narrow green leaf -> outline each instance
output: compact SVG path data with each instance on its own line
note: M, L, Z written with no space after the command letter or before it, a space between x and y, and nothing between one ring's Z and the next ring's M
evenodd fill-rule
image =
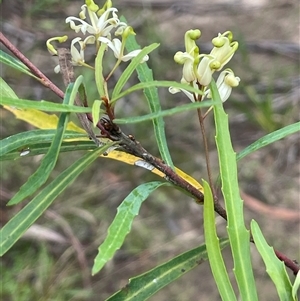
M204 232L206 245L208 256L209 261L212 272L221 297L223 301L232 301L237 300L234 291L230 282L229 278L224 262L221 252L219 241L216 230L215 221L214 205L212 193L209 184L205 181L203 181L204 193Z
M104 89L105 82L103 76L103 67L102 63L103 61L103 57L106 47L107 47L105 43L102 43L98 51L95 62L95 79L97 88L100 98L105 96L106 95Z
M287 126L268 134L254 142L243 150L237 155L237 160L239 160L259 149L286 137L290 135L299 131L300 131L300 121L295 123Z
M26 157L30 157L38 155L42 155L47 153L51 144L51 142L49 143L41 143L30 145L27 147L22 148L22 150L14 150L0 157L0 161L20 159ZM63 142L61 145L60 149L60 153L65 152L77 151L82 150L93 150L97 147L95 143L91 141L74 141L70 142Z
M213 79L210 85L213 100L217 103L213 106L214 110L214 114L216 131L216 139L222 184L222 188L227 214L228 224L227 228L234 262L234 271L236 280L240 291L241 299L245 301L254 301L258 300L251 262L250 251L250 233L246 228L244 223L243 208L243 203L240 196L237 174L237 168L236 155L232 147L228 123L228 116L224 111L222 102L216 85Z
M93 125L95 128L98 122L100 117L100 108L102 103L103 102L99 100L95 100L92 107L92 115L93 121Z
M298 295L297 293L299 289L300 285L300 272L299 270L296 276L296 278L293 285L292 290L293 300L298 301Z
M283 262L278 259L275 253L273 248L269 246L264 237L261 231L259 226L255 220L251 220L251 231L256 247L260 254L266 266L266 270L276 287L279 297L281 301L286 301L295 300L292 296L292 286Z
M9 201L7 205L14 205L20 202L32 194L45 183L56 164L64 134L67 125L69 120L69 113L62 113L59 119L57 130L50 147L49 150L42 160L41 164L35 173L31 175L26 183L22 185L20 189L14 197ZM65 104L74 102L74 98L72 99L70 98L74 85L72 82L67 88L64 101Z
M122 73L113 90L111 99L113 100L114 98L118 96L130 77L140 63L144 56L148 54L158 47L160 45L156 43L155 43L143 48L139 54L134 58L132 59L130 63L127 67Z
M9 97L13 98L18 99L17 95L15 93L9 85L4 81L2 77L0 77L0 88L1 86L0 93L0 100L3 97Z
M206 246L204 245L193 249L181 254L165 263L156 267L153 269L143 274L129 280L128 284L118 292L105 301L129 301L146 300L167 285L171 283L202 263L207 260L208 256ZM221 250L229 244L228 239L221 239L220 246Z
M168 165L174 170L174 167L168 147L165 132L165 127L163 117L159 117L153 120L154 132L159 151L162 158L166 163ZM159 98L156 87L149 87L144 89L144 93L146 97L148 104L151 113L156 113L161 111L161 107ZM140 64L136 68L140 82L146 82L153 81L153 74L151 69L147 65L145 61L144 63ZM129 52L140 48L135 39L132 35L127 38L126 44L126 48Z
M155 119L155 118L160 117L170 116L175 114L180 113L185 111L194 110L201 107L208 107L210 106L214 103L210 101L202 101L204 102L199 102L191 103L175 107L171 109L165 110L160 111L156 113L153 113L142 116L126 118L122 118L118 119L118 118L114 119L114 123L119 124L126 124L137 123Z
M115 253L122 245L128 233L130 232L132 223L134 218L139 212L140 207L142 203L154 190L163 185L170 185L169 183L156 181L154 182L146 183L141 185L136 188L123 200L122 204L118 207L117 214L109 228L108 233L106 237L104 242L100 245L98 249L98 253L94 261L94 264L92 270L92 276L99 272L104 265L112 258Z
M0 256L3 256L17 241L22 235L42 214L51 204L57 196L81 174L89 165L114 144L110 143L106 145L88 153L74 163L59 175L35 197L0 230Z
M5 138L0 141L0 161L2 156L14 150L18 150L19 152L23 149L35 144L46 142L51 142L57 130L33 130L19 133ZM63 136L63 139L73 139L87 137L86 135L73 131L66 131Z
M1 50L0 51L0 62L1 62L19 71L35 78L38 79L35 75L33 75L27 66L23 64L23 63L5 52Z
M60 112L65 112L84 113L88 113L92 112L92 109L87 107L79 106L75 106L64 104L60 104L42 100L40 101L21 99L17 98L1 97L0 100L0 104L3 105L7 105L12 106L18 108L32 109L36 109L41 111Z
M179 83L174 81L160 81L154 80L151 78L148 79L150 80L142 82L132 86L128 89L118 94L113 98L111 99L111 103L113 103L129 94L134 92L135 91L141 90L143 89L147 91L147 89L159 87L166 87L168 88L172 86L173 87L186 90L192 93L203 94L203 92L198 89L186 84ZM153 91L155 90L157 92L155 88ZM149 97L151 96L150 94Z

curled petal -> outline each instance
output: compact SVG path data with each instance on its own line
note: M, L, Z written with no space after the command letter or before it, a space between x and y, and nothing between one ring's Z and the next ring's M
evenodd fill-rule
M240 79L239 77L235 77L233 72L229 69L223 70L220 74L216 83L222 102L225 102L229 97L231 93L232 89L232 87L235 87L239 85Z
M120 40L116 39L111 40L105 37L101 37L97 39L103 43L107 44L107 45L113 52L115 57L118 59L121 53L122 44Z
M215 60L215 59L213 56L207 55L203 57L200 62L197 69L197 78L200 84L204 86L208 86L211 81L213 72L213 68L212 70L211 65Z
M102 36L109 36L112 29L117 27L126 25L125 23L120 21L116 13L117 9L112 7L107 9L102 13L100 17L98 17L97 13L85 5L83 5L82 10L80 14L80 18L74 17L73 16L66 18L66 23L70 23L70 26L77 34L80 30L84 34L88 33L97 37ZM86 19L86 9L89 15L90 24L82 19ZM113 15L109 18L110 13ZM80 23L77 26L76 23Z
M84 52L82 46L83 44L80 37L76 37L78 38L74 38L71 43L71 50L70 50L72 58L72 64L76 66L81 65L84 63ZM75 43L78 43L79 45L80 50L78 51L79 50L75 47Z
M71 29L73 29L77 34L80 30L83 34L86 34L87 30L90 34L95 34L95 30L91 25L84 21L76 17L68 17L65 22L70 24ZM74 21L77 21L81 24L77 25L76 25Z
M195 102L195 100L194 95L190 92L184 89L180 89L173 87L169 87L169 91L171 94L175 94L179 92L183 92L191 101L191 102Z
M125 62L130 60L135 57L139 54L141 50L135 50L125 55L124 56L123 51L122 42L118 39L116 39L116 38L111 41L108 39L104 37L101 37L97 40L104 43L113 51L114 55L116 58ZM149 56L147 55L142 58L141 63L147 61L149 58Z
M96 40L94 36L93 35L89 35L91 36L86 37L83 42L84 45L90 44L94 44Z
M122 57L122 61L126 62L126 61L130 60L138 55L138 54L142 51L138 49L138 50L131 51L131 52L127 54ZM147 55L145 55L142 59L140 63L141 63L145 62L149 60L149 56Z
M201 35L201 31L198 29L194 30L190 30L185 33L185 45L186 51L187 53L191 53L193 52L195 48L198 48L195 42L195 40L199 39Z
M218 61L220 65L218 69L215 69L218 71L222 69L231 59L238 47L238 42L231 42L231 40L227 37L223 35L219 34L219 36L218 37L213 39L213 42L215 46L212 50L210 54L211 55L215 57L216 61Z

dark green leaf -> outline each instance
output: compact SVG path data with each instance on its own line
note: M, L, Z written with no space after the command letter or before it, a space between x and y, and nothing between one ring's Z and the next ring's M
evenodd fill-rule
M229 278L224 262L221 252L219 241L216 230L213 196L209 184L204 180L204 207L203 211L204 221L204 229L205 239L208 256L209 261L212 272L221 297L223 301L232 301L237 300L231 284Z
M110 143L106 145L88 153L74 163L59 175L35 197L3 227L0 231L0 256L3 256L15 243L22 235L42 214L51 204L57 196L77 178L89 165L114 144Z
M101 270L101 268L105 265L107 261L111 259L115 253L122 245L127 235L130 231L133 220L139 212L140 207L142 203L154 190L163 185L170 185L169 183L156 181L157 182L152 182L143 184L134 189L123 201L121 205L118 208L117 214L115 218L109 228L108 233L106 237L104 242L100 245L98 250L98 254L95 259L93 268L92 269L92 275L94 275Z
M190 110L194 110L201 107L206 107L210 106L214 103L210 101L205 101L203 102L199 102L191 103L175 107L171 109L165 110L160 111L156 113L153 113L142 116L118 119L118 118L114 119L114 123L119 124L124 124L137 123L155 119L155 118L160 117L170 116L179 113Z
M275 131L259 139L250 145L240 152L237 156L237 160L239 160L259 149L277 141L284 138L285 137L294 133L300 131L300 122L299 122L292 124Z
M26 147L21 150L15 150L4 155L0 157L0 161L20 159L26 157L30 157L47 153L51 144L51 142L47 143L41 143L30 145ZM92 150L98 147L96 145L94 142L90 141L73 141L71 142L64 142L61 144L60 153L65 152L77 151L82 150Z
M111 98L113 102L113 99L118 96L132 74L136 69L145 55L149 54L151 52L159 46L159 44L153 44L148 46L141 50L141 51L136 57L132 59L130 63L127 67L122 73L113 90Z
M164 121L162 117L157 117L159 118L153 119L154 132L158 147L162 158L170 167L174 169L174 167L168 147L166 138L164 125ZM152 87L150 88L145 88L144 93L148 102L148 104L151 113L156 113L161 111L160 100L157 92L157 88ZM137 71L139 79L142 83L145 82L153 81L153 77L152 70L147 66L146 62L145 62L137 66ZM126 48L129 52L140 48L135 39L134 36L129 36L126 42Z
M103 76L103 67L102 63L103 61L103 57L106 47L107 47L105 43L102 43L98 51L95 62L95 78L96 84L100 99L106 95L104 89L105 84L106 84L104 79Z
M145 273L129 280L128 284L118 292L105 301L142 301L146 300L167 285L171 283L194 268L198 266L208 258L206 247L207 246L204 245L188 251ZM228 239L223 239L220 243L220 248L222 249L228 245Z
M53 138L57 130L35 130L23 132L17 134L3 139L0 141L0 160L4 160L1 157L6 154L14 150L19 150L19 154L23 149L25 149L32 145L40 143L48 142L52 141ZM86 137L86 135L73 131L66 131L62 139L74 139L82 137Z
M39 101L20 99L5 97L1 97L0 100L0 104L3 105L7 105L12 106L18 108L32 109L36 109L41 111L60 112L65 112L84 113L88 113L92 112L92 109L87 107L80 106L76 106L65 104L59 104L43 100Z
M22 185L20 189L14 197L9 201L7 205L13 205L19 203L27 197L31 195L40 187L45 183L56 164L64 134L66 128L69 120L69 113L62 113L59 120L56 132L50 147L47 153L42 160L41 164L35 173L31 175L26 183ZM64 103L66 104L71 102L73 103L75 99L70 99L71 92L75 84L71 83L68 87L65 96Z
M132 86L126 90L120 93L113 98L111 99L111 103L113 103L127 95L136 91L144 89L144 91L147 89L161 87L165 87L167 88L172 87L185 90L190 92L192 93L203 94L203 92L198 89L186 84L179 83L174 81L161 81L151 80L149 79L148 81L142 82ZM189 101L190 101L187 97L185 98Z
M257 222L253 219L251 222L251 231L256 247L260 254L266 266L266 270L276 287L280 300L293 300L292 293L292 286L285 267L284 263L278 259L275 253L273 248L269 246L264 237Z
M27 66L23 64L23 63L5 52L1 50L0 51L0 62L1 62L19 71L31 76L35 78L37 78L37 77L33 75Z
M214 80L212 80L210 84L210 88L213 100L217 103L213 106L216 131L216 139L222 184L222 188L227 214L227 229L234 261L234 271L240 294L242 300L249 301L254 301L258 300L251 261L250 252L250 234L245 225L243 211L243 203L240 196L237 174L237 168L236 155L232 147L228 122L228 115L225 113L218 89Z

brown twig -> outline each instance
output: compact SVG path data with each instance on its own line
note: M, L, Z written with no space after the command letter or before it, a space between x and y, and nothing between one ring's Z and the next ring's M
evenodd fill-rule
M160 159L150 154L147 150L143 148L139 142L123 133L119 127L107 118L103 117L100 121L105 129L110 135L111 140L118 141L120 145L124 151L134 155L142 159L159 170L166 175L166 179L186 191L190 194L196 199L198 203L203 203L204 199L204 196L202 192L190 184L184 179L181 177L171 168ZM222 206L217 203L215 207L216 212L225 219L227 219L226 212Z
M63 99L65 93L61 90L50 80L27 58L4 36L2 32L0 32L0 42L16 56L20 61L26 65L39 80L41 84L53 91L58 96Z
M227 219L227 216L226 211L222 206L219 201L216 192L215 187L213 183L211 169L210 161L209 150L207 139L204 122L206 115L203 116L202 113L201 108L198 108L197 111L198 118L201 131L204 148L206 161L207 174L209 183L210 186L213 194L215 211L218 213L222 211L223 215L220 215L226 219ZM200 103L202 100L202 95L199 95L197 100L196 98L195 101L199 101ZM198 83L197 82L199 90L203 90L203 86Z
M208 144L207 139L204 122L204 118L202 117L201 108L197 109L197 113L201 131L202 135L203 142L205 154L206 162L207 173L209 182L214 198L214 202L218 204L218 200L213 183L212 177L210 164L210 160Z
M274 249L274 251L278 259L284 262L285 266L292 270L295 276L297 275L300 270L300 266L294 261L290 259L285 255L278 251Z
M70 84L70 83L75 82L75 78L74 69L72 63L72 59L71 54L69 49L65 48L58 48L58 51L57 49L59 59L60 71L63 77L63 80L66 87ZM81 124L89 136L95 143L99 147L101 143L100 143L92 129L87 116L86 114L76 114ZM83 105L79 97L79 93L76 94L74 102L75 101L76 106L81 106Z

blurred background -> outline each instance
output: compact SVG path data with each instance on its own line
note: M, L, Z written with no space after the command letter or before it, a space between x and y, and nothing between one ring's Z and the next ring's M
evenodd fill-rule
M185 195L171 188L160 188L145 201L122 248L100 273L93 277L89 276L93 260L120 203L139 184L160 179L145 170L118 162L101 158L89 168L66 190L13 248L0 260L2 283L1 301L45 300L104 300L125 285L128 280L179 254L203 243L202 208ZM229 65L242 80L224 106L229 116L234 149L238 152L264 135L299 120L300 77L299 58L299 2L295 0L211 1L194 0L180 1L118 1L112 2L137 33L136 39L142 47L158 41L161 45L155 52L151 53L149 63L157 80L181 80L182 68L172 60L175 52L184 50L184 34L187 30L199 28L203 34L198 42L201 52L210 53L211 39L230 29L239 43L239 49ZM239 162L239 178L245 206L245 215L248 226L251 219L257 220L268 242L292 259L300 260L299 243L300 155L299 134L294 134L256 152ZM48 53L44 43L50 37L68 34L71 40L74 34L64 20L69 16L77 16L84 1L50 0L14 1L2 0L0 5L1 29L8 39L59 87L64 89L61 77L52 71L57 63ZM196 112L189 112L165 118L168 143L175 165L199 180L207 178L202 140ZM148 300L172 300L176 301L197 300L220 300L207 261ZM23 157L13 162L1 162L0 222L3 226L24 204L6 208L8 201L39 165L40 157ZM21 98L60 102L57 96L30 78L1 64L1 75ZM275 288L267 276L263 262L253 246L253 260L260 301L278 300ZM116 108L118 118L147 114L148 108L142 93L135 93L120 101ZM132 134L152 154L159 156L153 135L152 124L148 123L121 127L125 133ZM1 139L33 128L29 125L14 118L11 113L0 108L1 119L0 128ZM214 180L218 178L218 165L214 140L215 134L211 115L206 122ZM183 94L171 95L166 89L159 89L163 109L190 102ZM79 152L61 154L51 180L83 154ZM91 73L81 69L88 84L90 100L97 98L96 89ZM217 217L220 237L226 237L225 223ZM233 276L229 249L224 251L229 272ZM107 70L113 66L114 60L107 59ZM119 68L115 74L115 82L123 69ZM132 78L129 84L134 84L138 79Z

